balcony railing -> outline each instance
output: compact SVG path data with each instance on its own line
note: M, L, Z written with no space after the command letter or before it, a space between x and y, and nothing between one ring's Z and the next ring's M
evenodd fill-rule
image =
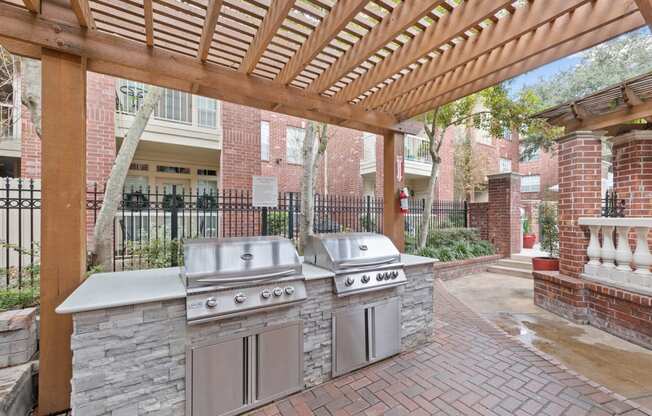
M0 139L14 138L14 125L16 121L14 119L14 106L3 103L0 103Z
M590 233L590 241L586 251L590 261L584 266L584 273L589 277L636 291L648 293L652 292L652 273L649 269L652 265L652 255L650 251L648 236L650 228L652 228L652 218L614 218L601 217L597 218L580 218L578 224L589 227ZM636 239L634 251L630 245L630 233L633 229Z
M405 138L404 148L405 160L420 162L425 163L432 163L428 148L429 144L428 140L417 136L407 135Z

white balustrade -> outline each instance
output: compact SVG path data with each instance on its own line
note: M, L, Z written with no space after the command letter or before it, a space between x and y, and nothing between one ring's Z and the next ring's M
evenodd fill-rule
M590 231L590 239L587 249L588 262L584 268L584 275L589 278L598 280L628 289L649 294L652 293L652 256L648 240L649 232L652 227L652 218L614 218L601 217L597 218L579 218L578 225L587 226ZM632 229L636 234L636 246L633 251L630 243L629 234ZM614 229L616 233L616 244L614 244Z

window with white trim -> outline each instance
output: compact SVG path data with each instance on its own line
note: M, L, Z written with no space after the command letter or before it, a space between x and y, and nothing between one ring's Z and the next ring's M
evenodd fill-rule
M512 163L511 159L501 158L500 161L500 165L499 170L500 168L500 173L507 173L512 171Z
M267 121L261 121L260 128L260 136L261 156L261 160L266 161L270 161L270 123Z
M521 179L521 192L523 193L540 192L540 175L530 175L528 176L523 176Z
M197 125L200 127L211 128L213 129L217 127L217 100L201 96L196 96L197 110Z
M375 163L376 157L376 134L364 132L362 137L363 141L363 161L370 162L374 161Z
M286 152L287 162L291 164L303 164L303 158L302 153L303 143L305 135L305 130L301 128L293 127L287 127L286 136Z

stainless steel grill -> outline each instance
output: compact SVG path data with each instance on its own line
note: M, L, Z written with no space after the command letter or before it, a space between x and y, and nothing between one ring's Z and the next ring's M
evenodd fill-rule
M334 291L339 296L346 296L363 292L386 289L408 283L400 259L400 254L389 238L383 235L371 233L338 233L334 234L321 234L312 236L309 240L304 251L304 261L335 272L335 280Z
M187 294L187 319L189 323L196 323L250 313L265 309L282 307L306 300L305 278L302 273L300 259L291 241L280 237L245 237L243 238L203 239L186 241L184 245L184 266L181 273L186 285Z

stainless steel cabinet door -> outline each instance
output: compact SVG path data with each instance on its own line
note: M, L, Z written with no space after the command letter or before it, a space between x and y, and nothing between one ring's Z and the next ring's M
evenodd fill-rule
M263 332L257 336L257 400L263 400L302 389L303 384L303 349L302 345L303 339L302 327L300 323Z
M388 302L376 305L369 310L371 325L370 323L372 344L371 350L372 360L385 358L400 352L400 307L398 298L394 298Z
M215 416L235 410L245 405L244 364L244 339L240 338L194 349L192 353L192 416Z
M340 311L333 314L334 336L333 344L334 350L333 376L337 376L364 365L368 360L366 336L366 316L367 310L362 308L349 311Z

